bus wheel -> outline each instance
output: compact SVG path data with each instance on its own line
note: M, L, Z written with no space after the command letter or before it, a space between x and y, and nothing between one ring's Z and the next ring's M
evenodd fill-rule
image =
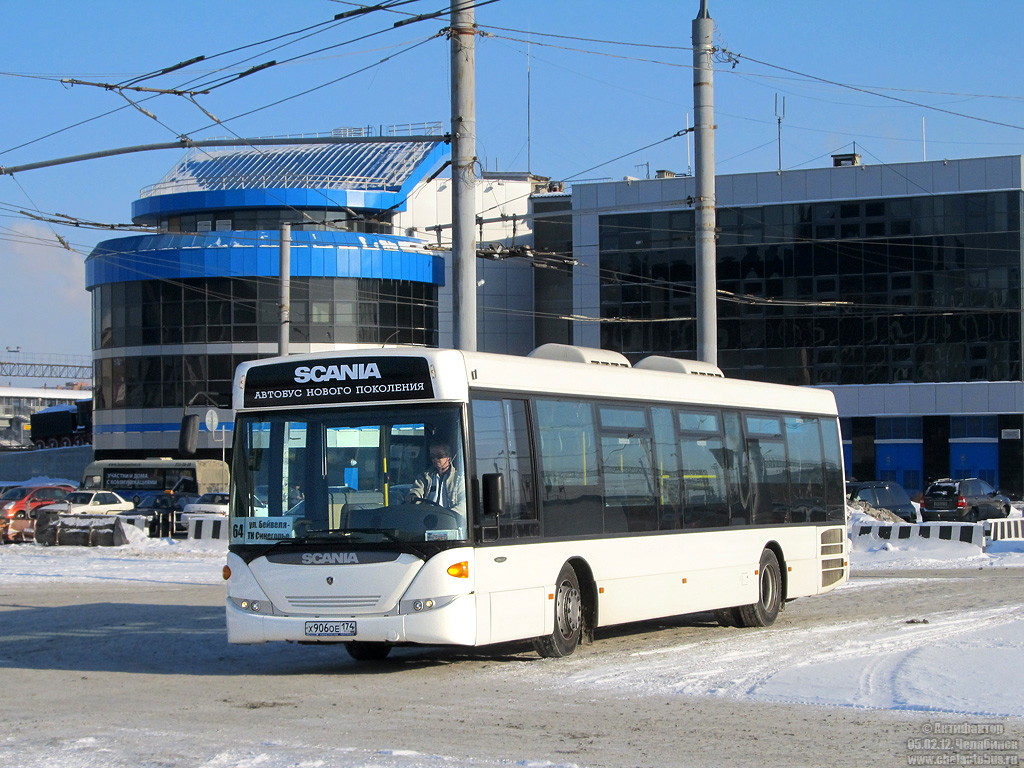
M550 636L535 638L533 642L536 650L542 657L555 658L569 656L574 652L581 638L582 622L582 597L577 576L572 566L566 563L560 571L555 588L554 631Z
M773 551L766 548L762 553L759 566L759 593L757 602L751 605L741 606L737 609L744 626L751 627L766 627L772 625L776 619L780 610L782 602L782 585L781 570L778 559Z
M379 661L385 659L389 654L392 648L390 644L375 642L365 642L355 641L345 643L346 650L353 659L360 661Z

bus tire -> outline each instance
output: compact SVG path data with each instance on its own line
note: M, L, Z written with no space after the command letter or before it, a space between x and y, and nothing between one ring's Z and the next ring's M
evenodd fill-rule
M777 557L772 550L767 548L762 552L758 572L759 579L758 588L758 600L754 604L738 607L738 612L744 626L749 627L764 627L771 626L777 617L782 605L782 583L781 568Z
M577 576L572 566L567 563L562 566L556 583L554 604L554 630L551 635L535 638L533 642L535 649L540 656L548 658L557 658L569 656L574 652L581 639L583 621L582 596Z
M386 643L380 642L371 642L353 641L344 644L349 655L354 659L358 661L380 661L386 658L390 653L392 646Z

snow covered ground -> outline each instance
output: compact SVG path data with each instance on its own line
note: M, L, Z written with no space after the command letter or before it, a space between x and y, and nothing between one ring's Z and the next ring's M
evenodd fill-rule
M584 654L560 661L550 684L626 696L724 697L728 699L957 716L996 722L1021 719L1024 707L1024 600L1012 596L1004 606L968 611L934 612L915 617L914 622L881 618L810 627L780 626L758 632L759 642L751 643L749 633L717 632L672 647ZM47 547L28 545L0 547L0 582L6 586L54 581L87 583L100 581L222 585L223 545L182 541L141 539L119 548ZM906 571L906 580L921 578L914 570L1024 568L1024 542L994 542L985 551L959 542L916 541L857 545L851 555L854 574L860 575L840 590L876 590L880 600L893 583L892 571ZM422 766L556 766L544 760L510 763L506 760L458 761L442 756L383 749L332 755L332 764L345 768L368 765L384 768L418 768ZM281 746L245 753L226 752L207 766L279 766L310 765L300 745ZM102 742L47 747L31 765L90 766L113 746ZM499 675L525 674L509 664Z

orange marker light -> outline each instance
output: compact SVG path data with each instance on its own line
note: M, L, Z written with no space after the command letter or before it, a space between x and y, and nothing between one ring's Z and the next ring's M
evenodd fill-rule
M447 572L450 576L458 578L468 578L469 574L468 562L464 561L452 565L448 567Z
M224 565L222 571L222 575L224 580L226 581L230 579L231 573L230 567L228 565Z

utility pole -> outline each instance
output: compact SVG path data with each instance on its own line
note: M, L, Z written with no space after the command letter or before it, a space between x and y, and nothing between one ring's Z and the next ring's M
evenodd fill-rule
M451 0L451 64L452 100L451 123L452 147L453 299L454 347L466 351L477 351L476 255L475 222L476 161L475 60L475 13L472 0Z
M280 277L279 286L280 328L278 355L283 356L289 355L290 327L290 259L291 227L290 223L283 223L280 225L279 266Z
M778 126L778 170L780 174L782 169L781 146L781 128L782 122L785 116L785 96L783 96L782 103L782 110L780 115L778 100L778 94L775 95L775 110Z
M715 234L716 224L713 87L713 22L708 12L706 0L701 0L699 15L692 23L695 151L695 182L696 192L695 215L697 332L697 355L700 360L717 366L717 291Z

